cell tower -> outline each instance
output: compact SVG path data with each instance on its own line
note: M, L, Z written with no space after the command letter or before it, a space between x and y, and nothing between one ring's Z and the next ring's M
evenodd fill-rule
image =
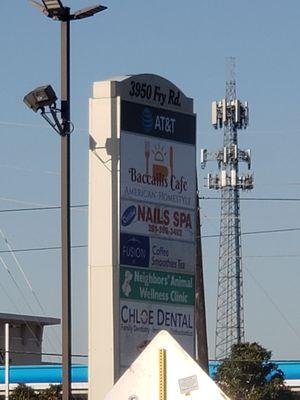
M228 61L228 77L226 83L225 99L212 102L212 123L215 129L223 128L224 132L222 149L214 153L210 153L205 149L201 149L201 167L205 167L207 161L213 160L218 162L219 171L216 175L208 174L207 188L221 190L221 208L219 254L217 309L215 347L215 357L220 360L229 357L232 345L244 341L244 318L241 243L240 210L240 191L251 190L253 186L253 174L239 174L239 162L246 162L249 170L251 166L251 150L239 150L238 145L238 130L247 128L249 116L248 103L236 99L235 59L231 57Z

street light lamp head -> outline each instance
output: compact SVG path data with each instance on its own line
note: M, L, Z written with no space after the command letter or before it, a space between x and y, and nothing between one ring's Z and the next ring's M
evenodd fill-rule
M64 10L65 7L63 5L60 0L42 0L43 3L50 17L53 17L57 15L61 15Z
M55 20L65 21L69 21L82 19L93 16L94 14L98 13L107 9L107 7L100 5L91 6L75 11L72 15L70 12L70 8L66 7L62 4L61 0L42 0L42 4L34 0L29 0L32 5L37 8L46 15L46 16Z
M24 98L23 100L26 105L35 112L39 110L43 111L45 107L49 106L50 107L54 105L55 105L57 98L56 94L54 90L51 86L52 85L44 85L46 86L41 86L28 93Z
M107 9L107 7L100 5L95 5L97 6L92 6L81 9L75 12L73 16L73 19L81 19L93 16L94 14L98 13Z
M63 6L60 0L42 0L42 1L47 9L49 10L53 10L62 9L63 7Z

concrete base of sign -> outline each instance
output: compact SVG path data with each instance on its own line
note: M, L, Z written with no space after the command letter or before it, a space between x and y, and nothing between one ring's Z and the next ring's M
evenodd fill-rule
M219 400L230 400L219 388L215 383L185 351L167 331L160 331L140 355L118 381L107 395L104 400L152 400L156 399L163 400L169 399L176 400L202 400L206 399ZM161 356L163 351L164 357Z

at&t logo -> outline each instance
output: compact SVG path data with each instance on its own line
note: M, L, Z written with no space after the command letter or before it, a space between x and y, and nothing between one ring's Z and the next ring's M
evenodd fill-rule
M153 115L152 111L149 107L145 107L142 113L142 127L145 133L149 133L153 131L159 131L164 133L171 134L175 133L175 129L176 119L174 118L162 115Z
M144 108L142 115L142 122L143 130L147 133L151 132L153 129L153 114L150 108L146 107L147 108Z

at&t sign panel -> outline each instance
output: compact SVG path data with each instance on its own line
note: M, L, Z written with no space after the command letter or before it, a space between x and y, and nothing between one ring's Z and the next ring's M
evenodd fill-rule
M188 98L172 83L156 75L144 74L123 78L118 81L97 82L94 87L94 96L90 103L91 114L89 232L89 317L90 396L96 392L96 373L109 375L107 367L111 368L111 377L116 378L128 367L160 329L167 329L193 357L195 352L194 304L195 300L195 243L196 223L195 216L196 178L195 123L192 100Z

